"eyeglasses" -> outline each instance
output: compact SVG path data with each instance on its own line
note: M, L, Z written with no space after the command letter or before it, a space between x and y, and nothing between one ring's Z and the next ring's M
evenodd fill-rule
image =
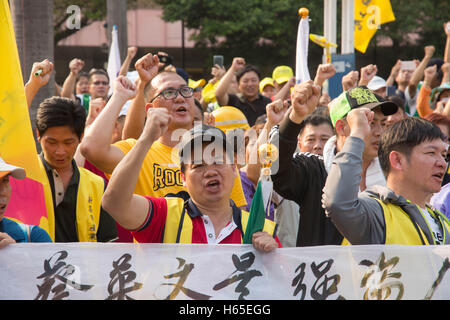
M96 81L92 83L97 86L99 85L103 85L105 86L109 85L109 82L105 81Z
M193 96L194 91L191 87L185 86L182 87L178 89L174 88L168 88L161 91L158 95L153 98L150 102L151 103L157 98L162 95L166 100L170 100L175 99L178 95L179 92L181 96L185 98L189 98Z

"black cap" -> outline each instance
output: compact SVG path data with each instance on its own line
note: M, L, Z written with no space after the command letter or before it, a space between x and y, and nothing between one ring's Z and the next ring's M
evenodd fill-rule
M179 148L180 163L189 163L191 159L192 150L198 145L202 149L203 144L208 144L212 143L220 145L232 159L232 156L234 152L234 148L228 141L226 135L223 131L216 127L204 124L194 126L191 130L187 131L182 137L179 145L180 149ZM202 160L200 159L194 159L197 160Z

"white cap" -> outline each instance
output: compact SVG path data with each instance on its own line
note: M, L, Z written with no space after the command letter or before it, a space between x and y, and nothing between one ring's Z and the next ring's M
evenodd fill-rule
M369 90L377 90L383 87L386 87L386 81L382 78L378 76L374 76L370 82L369 82L367 87L368 87Z
M25 170L23 168L15 166L8 164L0 157L0 177L2 177L8 174L17 179L24 179L26 176Z

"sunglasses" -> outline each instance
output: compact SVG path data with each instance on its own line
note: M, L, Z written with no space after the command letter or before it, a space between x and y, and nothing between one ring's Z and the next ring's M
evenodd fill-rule
M97 86L99 85L103 85L105 86L109 85L109 82L105 81L96 81L92 83Z

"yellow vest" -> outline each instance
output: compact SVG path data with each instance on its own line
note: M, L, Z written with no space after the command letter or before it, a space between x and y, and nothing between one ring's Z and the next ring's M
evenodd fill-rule
M167 204L167 216L164 231L163 243L192 243L192 237L193 225L191 220L184 207L184 200L179 198L170 198L166 198ZM275 231L276 223L266 218L263 231L273 235ZM245 232L249 217L249 213L241 209L241 221L243 234ZM241 237L241 243L242 241L242 235Z
M379 199L375 199L379 202L383 209L384 218L385 222L386 234L385 244L414 245L428 245L430 244L424 232L418 224L413 222L410 217L400 206L390 203L385 203ZM446 217L442 215L438 210L434 211L428 208L427 208L431 214L438 218L440 224L443 232L443 243L445 243L450 233L450 224ZM349 241L345 237L341 245L350 245ZM418 208L419 212L423 215L422 211ZM427 221L425 216L423 220ZM429 228L428 224L426 221L428 228ZM432 243L433 246L436 243Z
M98 229L100 217L101 200L104 190L104 181L102 178L86 169L78 167L80 174L80 179L78 185L76 211L76 226L79 242L97 242L97 237L96 236ZM52 192L50 187L50 183L46 183L46 187L44 188L47 211L47 215L49 223L49 234L52 240L55 241L55 222ZM44 166L40 159L39 164L43 172L46 179L48 179Z

